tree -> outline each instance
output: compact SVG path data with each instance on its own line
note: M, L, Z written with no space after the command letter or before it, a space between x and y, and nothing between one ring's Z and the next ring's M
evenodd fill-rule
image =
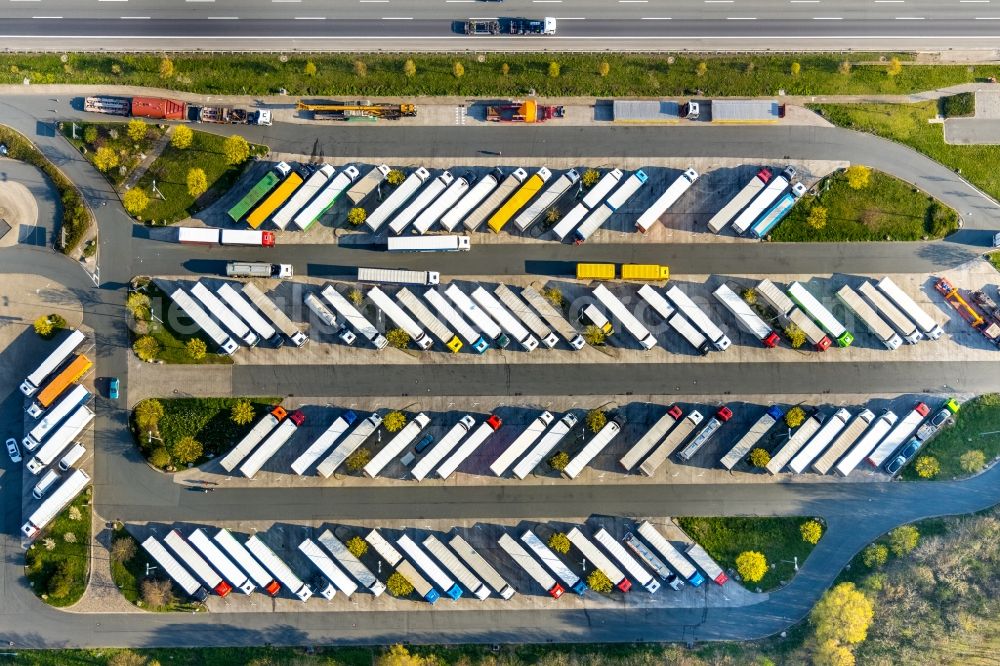
M149 198L145 191L137 187L133 187L125 193L122 200L125 211L132 215L136 216L146 209L149 203Z
M161 345L156 339L149 335L145 335L137 339L133 344L133 350L137 357L144 361L148 362L153 360L157 357L161 350Z
M584 187L590 188L600 180L600 172L597 170L592 168L588 168L581 177L581 181Z
M388 591L394 596L401 598L409 596L414 590L413 586L403 575L398 572L393 572L389 577L386 584Z
M133 558L137 552L136 540L129 536L116 538L112 543L110 554L112 560L122 564L127 562Z
M417 68L415 62L411 59L407 59L403 66L403 71L404 75L408 78L414 78L417 73Z
M137 143L145 139L148 131L148 127L145 122L135 117L134 119L130 120L127 126L127 135L133 142Z
M791 323L783 330L787 338L788 338L793 349L801 348L807 341L805 333L798 326L793 323Z
M172 603L174 599L171 588L171 582L168 580L144 580L140 585L142 601L145 605L152 608L162 608Z
M566 554L569 552L571 544L568 538L564 533L556 532L550 538L547 546L557 553Z
M365 78L367 75L367 66L363 60L357 59L353 63L353 67L354 73L357 77L361 78Z
M112 148L105 146L101 146L95 152L93 160L95 165L100 171L105 172L119 166L119 160L118 153Z
M163 469L170 465L172 461L169 453L166 448L162 446L158 446L150 453L149 458L150 464L159 469Z
M593 569L587 578L587 583L588 587L596 592L606 594L611 592L613 588L613 583L603 571L599 569Z
M175 71L173 62L167 57L163 57L160 62L159 69L159 74L162 79L168 79L174 76Z
M455 61L452 68L454 77L458 79L463 77L465 73L465 69L463 64L459 61Z
M501 72L502 76L506 77L508 76L510 71L510 67L508 63L504 62L501 66Z
M855 657L848 647L841 645L836 640L829 639L818 644L812 654L812 662L813 666L854 666L855 662Z
M224 140L223 149L227 164L232 165L237 165L242 163L248 159L250 154L250 147L246 139L239 135L233 135Z
M749 461L751 465L757 468L765 468L772 458L766 449L761 448L754 448L749 455Z
M47 592L50 597L57 599L61 599L67 597L72 590L75 575L69 561L63 561L58 564L55 572L52 574L47 583Z
M852 65L850 61L845 61L841 62L838 66L838 71L840 74L845 76L850 75L852 69Z
M345 462L346 468L353 473L361 470L371 461L371 451L366 448L359 448L348 457Z
M607 416L605 412L599 409L592 409L587 414L585 420L588 429L595 433L605 426L607 422Z
M174 460L181 464L193 463L203 456L203 445L191 436L186 436L179 439L173 444L171 453Z
M564 300L561 290L555 287L551 287L543 290L542 294L545 299L556 308L562 307Z
M606 334L604 330L594 325L589 325L584 328L583 336L585 341L592 346L601 346L605 344L606 338Z
M919 541L919 532L916 527L909 525L902 525L890 531L888 535L890 548L897 557L902 557L908 554L915 549Z
M598 70L598 74L602 77L606 77L609 75L611 68L610 63L606 61L602 61L599 65Z
M409 334L404 330L400 328L394 328L388 331L387 331L385 336L389 344L394 347L402 350L407 348L411 339Z
M230 417L232 422L238 425L245 425L251 423L255 417L255 411L251 402L246 399L239 399L232 405Z
M818 543L822 535L822 525L816 520L808 520L800 525L800 531L803 541L814 545Z
M962 454L960 458L960 465L963 470L968 473L975 473L980 471L985 467L986 461L984 452L980 450L971 450Z
M548 77L553 79L559 77L561 72L561 68L559 62L551 61L548 66Z
M198 338L190 338L185 344L185 350L188 357L194 361L204 359L207 353L207 346L205 342Z
M813 609L810 615L810 621L814 627L817 640L821 642L832 640L842 643L853 644L864 641L874 613L871 601L849 581L838 585L827 591Z
M744 581L753 583L762 580L768 570L766 559L762 553L755 551L744 551L737 556L735 561L737 570Z
M107 661L107 666L152 666L147 661L146 657L130 650L123 650L118 652Z
M897 76L902 72L903 68L902 62L897 57L893 57L890 61L886 71L888 76L893 77Z
M369 547L367 541L358 536L354 536L345 543L346 547L355 557L360 558L368 552Z
M149 296L141 292L132 292L127 295L126 306L127 310L132 314L135 319L140 320L147 320L150 318L151 310L150 306L151 302Z
M356 306L360 306L363 300L364 296L360 289L354 288L348 292L347 297L350 302Z
M367 213L365 209L361 207L355 207L350 209L347 215L347 219L348 223L356 227L359 226L365 222L367 218Z
M940 471L941 467L938 459L932 456L926 455L920 457L916 460L915 467L917 473L921 478L930 479L935 477Z
M556 224L561 218L561 213L557 207L553 206L548 209L545 214L545 219L546 225L550 227Z
M35 320L33 323L33 327L36 333L43 338L47 338L52 335L54 331L54 327L49 317L44 315Z
M871 177L871 169L863 165L852 165L845 170L845 175L847 179L849 187L855 190L860 190L865 188L869 185Z
M407 418L405 414L400 411L393 411L386 415L383 421L383 425L388 432L392 433L401 430L407 422Z
M316 76L317 72L317 68L314 62L308 60L303 67L303 74L307 76L312 77Z
M405 174L401 170L397 169L391 169L386 176L385 180L389 185L393 186L397 186L402 183L405 179Z
M708 66L706 62L702 61L697 64L696 69L696 74L699 78L703 77L707 74L708 70Z
M548 463L553 470L560 472L564 470L570 461L570 457L568 453L564 451L560 451L549 458Z
M143 429L155 429L164 414L164 409L162 404L159 400L153 399L146 399L137 404L134 409L134 415L137 425Z
M205 171L201 168L196 167L188 170L186 178L187 189L190 196L197 198L206 192L208 188L208 181Z
M751 288L744 289L741 293L741 296L746 303L750 305L755 305L757 302L757 293L756 289L751 287Z
M814 229L821 230L826 226L828 218L828 209L821 206L813 206L807 219L807 224Z
M184 149L189 148L192 144L194 136L192 128L182 125L177 125L173 129L170 141L172 147L179 149Z
M877 543L873 543L866 547L862 553L862 562L869 568L879 568L885 565L888 560L889 550L885 544Z
M83 131L83 136L85 143L92 145L97 140L98 136L98 130L97 126L93 125L86 125Z
M790 72L793 77L798 77L801 71L801 64L797 62L793 62L790 67Z
M806 417L805 411L800 407L797 406L790 409L786 414L784 419L787 426L791 428L797 427L803 423Z
M391 646L385 654L381 655L375 659L375 666L433 666L439 663L435 658L426 658L422 656L410 654L407 648L402 645L397 644Z

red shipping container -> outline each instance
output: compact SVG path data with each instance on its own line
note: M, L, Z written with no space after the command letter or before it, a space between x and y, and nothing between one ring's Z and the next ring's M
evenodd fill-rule
M153 119L186 120L186 106L184 102L162 98L142 97L133 97L131 109L132 116L149 118Z

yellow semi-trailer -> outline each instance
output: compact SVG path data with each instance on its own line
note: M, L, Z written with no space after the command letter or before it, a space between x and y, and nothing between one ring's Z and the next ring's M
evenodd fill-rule
M490 195L487 199L467 216L462 222L468 231L476 231L484 220L508 198L517 186L528 178L527 170L519 167L509 175Z
M578 263L576 266L576 278L592 280L594 279L603 280L613 280L616 276L616 265L612 263Z
M657 281L669 279L669 266L651 264L622 264L622 280L644 280Z
M247 222L255 230L283 205L285 204L299 186L303 183L303 179L295 172L291 172L285 180L248 216Z
M513 217L519 211L538 193L551 176L551 171L545 167L541 167L538 171L525 181L519 189L512 195L510 199L491 216L488 222L489 228L495 233L499 233L502 229Z

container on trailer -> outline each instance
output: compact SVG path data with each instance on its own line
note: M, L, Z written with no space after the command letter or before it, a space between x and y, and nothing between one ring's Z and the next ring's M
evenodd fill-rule
M380 228L401 206L407 202L426 180L430 177L430 173L423 167L419 167L408 176L366 219L365 223L372 232L378 232Z
M423 542L423 546L452 574L458 579L472 595L482 601L491 595L489 588L464 564L439 540L433 535L428 535Z
M887 410L873 422L871 426L841 460L834 465L834 470L841 476L848 476L857 466L879 443L898 421L898 416L891 411Z
M565 339L571 349L578 351L584 347L586 343L583 337L558 310L533 288L529 286L522 289L521 295L556 332Z
M471 415L464 415L416 464L411 473L416 480L421 481L449 454L475 425L475 421Z
M722 284L712 293L716 298L731 314L735 316L739 325L748 333L752 335L766 347L771 348L776 347L780 339L778 335L742 298L726 285Z
M781 174L774 178L752 199L744 210L735 217L732 224L734 232L740 235L744 234L747 230L788 188L795 174L795 169L789 166Z
M459 337L436 316L411 292L404 287L396 293L396 297L405 308L409 310L417 319L423 325L447 348L454 353L458 353L464 345Z
M871 282L865 281L856 290L867 300L870 305L888 321L899 334L903 341L909 344L915 344L925 337L911 320Z
M22 440L22 445L30 451L38 447L48 434L61 424L65 418L77 410L80 406L88 403L93 395L83 386L78 384L47 412Z
M666 189L637 220L635 226L640 233L646 233L666 212L694 183L700 175L692 168L688 168L676 179Z
M444 297L440 292L433 290L427 290L423 295L431 305L450 325L454 327L459 336L478 353L483 354L489 347L489 342L472 327L462 316Z
M417 438L421 431L428 426L431 420L425 413L419 413L400 430L363 468L364 473L370 478L375 478L388 463L398 455Z
M47 492L51 487L60 477L59 471L51 469L46 472L36 484L32 490L32 496L36 499L42 499Z
M209 596L208 592L166 548L166 547L152 536L142 542L142 546L173 582L177 584L188 596L199 602L204 602Z
M391 170L389 166L385 164L380 164L372 169L362 178L355 183L346 193L347 196L355 206L364 199L382 183Z
M728 407L722 406L717 411L713 418L708 421L694 438L679 452L678 456L681 460L688 461L716 434L723 424L731 418L733 413Z
M417 571L410 562L406 561L395 547L386 540L375 529L365 536L366 540L385 561L412 584L418 594L428 602L432 604L440 598L440 593L435 589Z
M616 265L612 263L576 263L576 279L581 280L614 280L616 277Z
M795 303L828 334L835 339L840 347L849 347L854 339L853 334L847 330L819 300L814 296L799 282L792 282L788 288L788 294Z
M358 282L413 285L437 285L440 281L440 273L435 271L422 271L397 269L364 268L358 267Z
M586 583L575 573L544 543L530 530L526 530L521 536L520 540L527 545L533 554L572 591L579 595L583 595L588 588Z
M580 202L561 218L558 223L554 226L552 231L560 242L564 240L570 234L589 212L588 208L584 203Z
M517 190L505 203L490 216L487 223L488 228L495 233L499 233L502 229L513 217L519 211L539 192L552 175L550 170L542 166L537 172L525 180Z
M325 530L316 540L329 551L340 565L376 597L380 596L387 587L356 557L350 551L340 540L336 538L330 530Z
M813 470L819 474L826 474L837 461L859 439L875 418L875 413L865 408L858 415L839 435L832 444L811 466Z
M884 346L890 350L896 349L902 345L902 340L885 320L848 285L844 285L836 294L837 298L875 335Z
M721 232L739 212L745 208L751 201L766 185L773 178L770 169L762 168L731 200L710 219L707 225L711 232L717 234Z
M229 332L249 346L255 346L259 341L258 336L250 330L249 326L201 282L197 282L191 289L192 294Z
M528 179L528 172L522 168L517 168L508 175L483 201L462 220L464 227L469 231L474 231L506 200L521 183Z
M542 566L536 559L509 535L504 532L498 540L499 546L513 559L515 563L533 579L554 599L560 598L564 593L564 589Z
M425 209L417 216L413 223L413 230L419 234L424 234L449 210L468 192L475 177L467 174L466 176L455 178L451 185Z
M223 352L229 355L234 354L240 346L215 323L195 300L180 287L169 294L171 299L187 316L191 318L218 347Z
M70 385L79 380L93 367L92 361L86 356L78 353L67 366L51 379L37 395L36 399L28 409L29 415L36 418L42 414Z
M388 343L387 339L381 335L366 317L338 291L328 284L321 292L325 300L363 337L368 340L378 349L384 349Z
M387 251L392 252L440 252L469 251L471 247L471 240L469 236L446 235L431 235L429 236L390 236L387 240Z
M242 570L199 528L194 530L188 539L223 577L234 587L239 589L246 595L252 594L256 587Z
M620 432L625 421L622 416L616 415L602 427L577 455L573 457L562 471L562 475L570 479L575 479L583 470Z
M807 339L816 351L823 351L827 349L831 346L832 342L814 322L808 315L798 308L793 308L788 315L788 320L804 333Z
M480 424L440 466L437 470L438 476L442 479L446 479L478 448L501 426L502 422L497 416L491 414L484 422Z
M625 306L620 299L610 292L604 285L600 284L593 291L594 295L635 338L643 349L649 350L656 346L656 339L649 331Z
M674 285L666 291L666 295L681 312L703 333L707 336L709 340L717 350L723 351L731 345L731 341L711 319L705 314L704 310L697 305L682 291Z
M246 543L246 547L274 577L284 585L291 593L305 603L313 594L312 589L294 574L290 568L255 534L249 537Z
M728 581L728 577L715 561L704 549L699 543L692 543L686 547L686 555L712 580L721 586Z
M622 542L632 550L640 560L644 562L664 581L675 591L679 591L683 589L685 583L682 579L668 569L665 563L645 544L631 533L627 532L623 538Z
M541 437L546 428L552 423L554 417L549 411L544 411L530 423L490 466L491 471L498 477L503 475L518 458Z
M473 323L480 330L500 348L506 348L509 344L509 340L497 323L478 306L473 301L469 296L454 284L450 284L445 290L445 294L464 316L468 317Z
M674 569L680 576L693 586L698 587L704 582L704 577L651 523L645 521L638 526L639 535L656 551L665 558L670 567Z
M60 460L58 464L59 469L65 472L69 470L75 463L79 461L86 452L86 448L81 443L75 443L64 455Z
M750 451L783 416L783 412L778 406L772 406L763 414L723 457L720 461L723 467L730 470L747 455Z
M299 543L298 548L335 587L349 597L357 591L357 584L346 575L341 569L320 547L316 542L310 539L306 539Z
M24 382L20 386L21 391L26 397L34 394L48 376L55 372L85 339L84 332L77 330L73 330L66 339L62 341L56 349L52 351L32 373L28 375Z
M279 424L264 440L260 445L243 463L240 467L240 472L245 476L252 479L261 468L292 436L305 421L305 415L300 411L296 410L288 414L288 418ZM286 410L275 408L280 409L280 413L284 414Z
M684 414L678 405L673 405L628 451L619 461L626 472L630 472L637 463L665 437L667 433Z
M269 414L261 419L220 461L222 468L228 472L232 472L251 452L286 416L285 410L279 406L275 406Z
M607 219L627 203L649 178L642 170L637 170L601 204L597 205L583 221L579 227L574 230L573 237L574 244L582 244L598 229L602 226Z
M568 538L592 565L603 572L620 591L627 592L631 589L631 581L627 579L620 569L594 545L592 541L583 534L577 527L573 527L567 534Z
M335 172L335 166L324 164L304 181L303 185L298 188L288 201L279 209L272 219L272 223L280 229L284 230L296 215L302 211L309 203L326 185Z
M287 315L282 311L255 285L251 283L245 283L242 287L242 292L296 347L301 347L308 341L308 337L298 329Z
M876 468L880 467L900 446L910 438L929 413L929 408L925 403L919 402L914 409L901 419L896 424L884 439L869 453L865 459L869 464Z
M327 211L332 208L338 198L360 174L355 166L348 166L338 174L327 181L316 196L292 218L292 222L301 230L306 230Z
M595 532L594 537L629 573L641 586L651 593L655 593L661 586L647 570L615 539L603 527Z
M506 308L510 310L517 319L530 329L545 346L551 349L555 347L558 342L558 337L541 319L536 313L509 288L501 282L493 291Z
M821 414L814 414L805 421L774 454L766 466L767 471L773 475L778 474L792 458L819 430L822 424Z
M745 125L752 124L770 124L777 123L784 115L784 106L775 100L745 99L726 99L711 101L712 122L722 124L728 123Z
M373 286L367 294L369 299L402 330L406 332L415 344L423 350L427 350L434 344L431 336L427 333L397 304L384 292L377 286Z
M408 536L404 534L397 539L397 543L417 567L421 570L437 585L444 591L445 595L455 601L462 597L463 592L460 586L439 566L433 561L421 547Z
M801 473L812 461L824 451L843 430L852 416L847 409L839 409L833 416L825 421L820 429L795 456L788 465L788 469L797 474Z
M514 223L520 231L524 231L540 218L542 214L559 201L566 192L580 180L580 174L574 169L570 169L554 181L526 208L515 218Z
M900 309L911 319L915 322L920 331L930 340L935 340L941 337L943 330L908 294L901 289L888 277L883 277L877 284L878 288Z
M535 350L539 344L538 339L534 337L514 315L509 312L495 296L480 286L472 292L472 297L481 308L494 320L515 340L528 352Z
M274 597L281 591L281 585L253 556L247 548L237 540L230 531L224 528L215 533L214 540L223 551L230 556L253 581L270 596Z
M417 215L434 202L454 181L454 177L449 171L445 170L424 187L408 205L396 214L390 223L389 228L392 233L399 234L416 219Z
M276 188L259 203L247 217L246 221L253 229L257 229L281 207L285 204L296 190L303 182L302 176L292 170Z
M664 281L669 279L670 274L668 266L655 264L622 264L622 280Z
M196 552L192 546L184 538L178 530L174 529L167 533L163 540L180 560L204 583L218 595L224 598L231 592L232 586L222 578L202 556Z
M566 413L557 423L551 427L523 459L513 469L513 475L522 480L541 463L545 456L549 454L570 431L577 424L578 418L572 414Z
M240 317L245 321L258 337L267 341L275 346L281 346L283 341L279 333L252 306L240 293L235 290L231 284L226 283L218 288L217 292L220 298Z
M500 184L497 175L488 174L483 177L449 210L441 217L440 221L443 228L450 232L454 230L470 212L484 200Z
M373 414L361 422L349 435L318 465L316 471L318 475L328 478L369 438L382 422L382 418L377 414Z
M458 535L454 535L448 543L463 562L467 565L479 576L503 599L507 600L514 596L515 590L502 577L467 541Z
M770 231L781 222L794 206L797 201L806 193L806 187L801 183L795 183L788 192L783 195L753 223L750 229L750 236L759 239L765 238Z
M662 442L654 448L640 466L640 471L647 476L652 476L659 467L673 452L679 445L683 443L703 419L702 414L696 410L693 410L673 428Z
M82 405L65 420L45 441L32 458L26 464L28 471L35 475L39 474L42 470L62 455L69 445L82 434L84 430L93 420L95 415L87 406Z
M187 106L185 102L166 98L146 97L137 96L131 98L131 116L162 120L176 120L181 121L187 119Z
M353 411L349 410L334 421L305 451L292 462L291 470L301 477L321 457L328 451L356 420L357 416Z

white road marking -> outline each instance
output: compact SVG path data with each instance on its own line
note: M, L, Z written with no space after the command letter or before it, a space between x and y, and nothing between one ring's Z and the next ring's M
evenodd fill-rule
M756 17L726 17L726 20L739 21L750 21L757 20Z
M30 18L35 19L61 19L64 17L60 16L33 16Z
M895 17L895 20L925 20L925 18L923 17Z
M234 16L210 16L206 18L209 20L238 20L238 17Z
M832 20L836 21L843 20L842 17L813 17L813 20Z
M382 20L413 20L413 18L411 17L382 17Z
M670 17L644 17L639 20L659 21L664 20L672 20L672 18Z
M294 20L326 20L326 17L294 17Z
M148 16L121 16L120 19L125 20L148 20L151 18Z

